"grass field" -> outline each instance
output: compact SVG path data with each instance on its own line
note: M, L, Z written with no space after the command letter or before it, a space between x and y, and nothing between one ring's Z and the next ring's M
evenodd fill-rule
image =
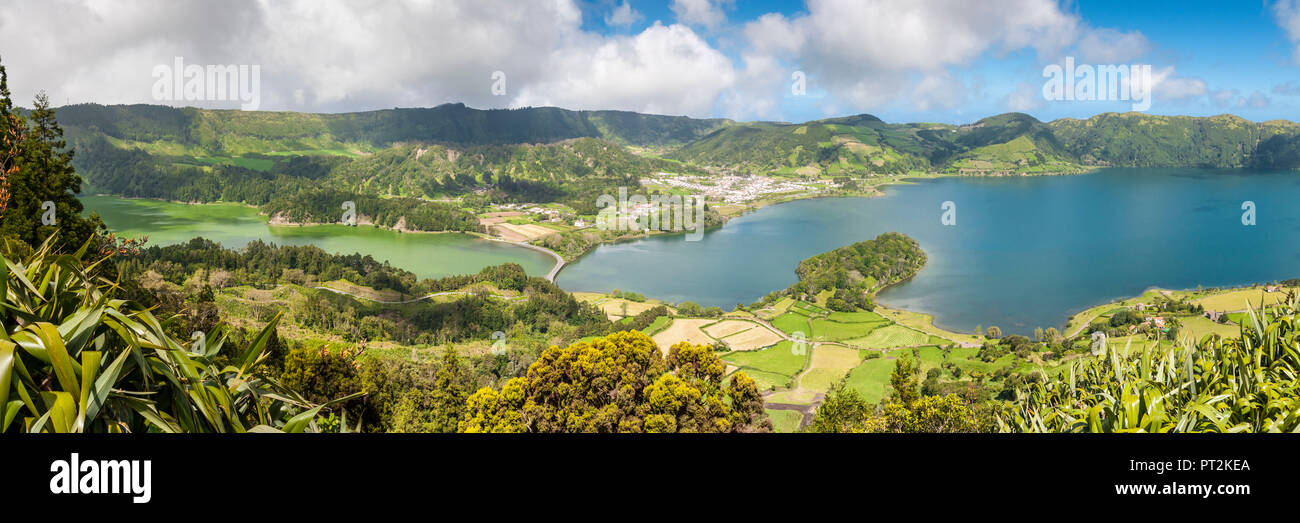
M493 226L510 232L526 241L530 241L559 231L542 225L532 224L525 224L521 225L505 223L498 223Z
M885 320L870 322L844 323L821 318L812 320L812 339L816 341L840 341L868 336L874 329L885 327L891 323Z
M642 330L642 332L653 337L653 335L658 333L665 329L673 319L669 316L658 316L651 325Z
M811 331L809 319L806 315L793 312L789 312L777 317L771 321L773 326L789 335L793 335L796 332L802 332L807 336Z
M794 304L794 300L789 297L782 297L769 310L765 308L760 316L766 319L771 319L787 312L790 307Z
M855 312L831 312L826 319L833 321L846 323L865 322L880 322L889 321L875 312L867 311L857 311Z
M781 409L767 409L766 412L773 422L774 428L774 432L781 433L792 433L797 432L803 418L802 413L797 411Z
M764 326L753 324L753 328L748 329L737 333L726 336L723 340L732 350L754 350L771 346L781 341L781 337Z
M721 339L733 334L748 330L758 326L756 323L738 320L724 320L704 328L705 333L712 337Z
M1177 318L1182 324L1182 335L1189 335L1193 341L1198 341L1203 337L1210 334L1218 334L1223 337L1232 337L1240 334L1240 328L1238 324L1234 323L1218 324L1201 315L1195 316L1183 317Z
M909 327L949 341L967 345L977 345L983 342L983 337L971 334L959 333L939 328L933 324L933 317L927 314L897 309L891 309L877 306L876 311L882 316L901 325Z
M767 401L773 403L785 403L801 405L808 405L813 403L816 399L816 393L812 391L800 389L794 389L777 392L767 397Z
M778 389L786 389L792 387L794 382L794 377L776 373L762 371L750 368L741 368L737 370L744 373L756 381L759 390L762 391Z
M808 354L794 354L791 341L783 341L773 346L765 349L753 351L733 351L721 355L722 360L735 364L745 370L752 369L792 377L804 368L808 360Z
M931 335L899 325L891 325L872 330L867 336L848 340L844 343L867 348L879 349L883 348L912 346L925 344L930 342Z
M867 402L878 403L886 396L889 384L889 377L894 368L895 360L882 358L866 359L850 371L848 376L847 385L860 393Z
M826 392L834 384L860 363L863 354L857 350L831 345L820 345L812 350L813 354L811 359L810 368L801 378L799 382L799 388L807 391Z
M614 298L605 294L589 292L574 292L574 297L582 301L593 304L603 311L611 321L617 320L627 316L633 316L651 308L665 304L659 300L649 299L643 302L637 302L621 298ZM668 306L670 313L676 314L674 307Z
M1071 335L1075 333L1098 317L1107 316L1119 311L1130 308L1139 303L1151 304L1158 294L1174 300L1187 300L1191 303L1203 306L1208 311L1239 311L1245 309L1248 302L1250 307L1258 307L1262 301L1267 305L1275 304L1285 297L1286 291L1294 288L1283 288L1279 292L1265 293L1262 287L1257 286L1249 288L1226 290L1179 290L1149 289L1139 296L1123 299L1090 308L1071 316L1064 334Z
M675 318L671 324L665 329L652 337L661 349L666 352L668 348L680 341L686 341L692 344L711 345L714 341L699 328L713 322L713 320L701 319Z
M815 315L821 315L829 313L831 311L816 305L801 301L798 301L791 306L789 310L800 312L810 316Z
M1194 300L1192 303L1202 305L1206 310L1221 311L1240 311L1246 309L1248 303L1250 308L1258 308L1262 302L1266 305L1272 305L1277 303L1285 297L1286 291L1267 293L1258 288L1225 292Z

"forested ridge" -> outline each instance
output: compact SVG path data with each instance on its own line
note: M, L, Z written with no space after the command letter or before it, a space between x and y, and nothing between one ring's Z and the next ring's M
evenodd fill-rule
M919 123L891 124L870 115L845 116L797 124L698 119L614 111L571 111L555 108L477 110L457 103L422 109L401 109L339 114L227 111L142 105L114 106L83 104L58 109L71 146L77 153L71 160L92 192L190 202L227 201L249 203L289 221L335 222L339 212L309 201L371 198L361 214L386 217L375 223L392 227L405 212L407 228L423 230L476 230L447 209L416 210L438 199L461 198L465 203L562 202L582 212L611 187L632 186L658 172L701 174L711 171L846 177L925 172L960 174L1059 174L1081 172L1093 166L1161 166L1300 169L1300 125L1288 121L1251 122L1234 116L1190 117L1105 113L1085 120L1063 119L1045 123L1019 112L996 115L965 125ZM403 204L378 200L391 197L414 198Z
M833 291L834 295L828 301L828 307L833 310L850 311L858 309L872 309L871 297L880 288L911 278L923 267L928 258L914 239L897 232L887 232L873 239L857 243L813 256L800 262L795 271L800 281L783 292L801 298L811 298L824 291Z

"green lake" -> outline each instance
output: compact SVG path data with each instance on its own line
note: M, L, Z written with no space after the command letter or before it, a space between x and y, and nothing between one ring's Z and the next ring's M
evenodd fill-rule
M166 245L184 242L196 237L202 237L232 248L239 248L256 239L280 245L315 245L328 252L345 254L362 253L411 271L421 278L434 278L457 274L475 273L484 267L511 262L521 264L530 275L544 276L554 264L554 259L545 253L501 242L488 240L461 233L401 233L369 226L320 225L314 226L272 226L255 208L234 204L191 205L151 200L131 199L109 196L89 196L81 198L87 214L96 210L111 230L129 237L148 236L148 245Z
M1185 168L1114 169L1078 176L924 179L912 184L888 186L880 198L819 198L770 206L735 219L694 242L679 234L604 245L561 271L556 283L568 291L631 290L670 302L690 301L727 308L750 303L796 282L795 268L802 259L893 230L917 239L930 260L914 279L879 293L881 303L935 315L937 325L962 332L997 324L1007 333L1029 333L1036 327L1063 326L1069 314L1116 298L1137 295L1149 287L1184 288L1237 285L1300 277L1300 172L1285 171L1213 170ZM86 197L86 208L98 210L112 229L130 236L148 234L152 245L178 243L199 235L238 248L255 239L282 244L313 244L333 253L364 253L427 277L476 272L485 266L509 262L521 263L531 275L546 275L554 259L543 253L463 234L402 234L366 226L271 227L254 209L235 205L189 205L111 197ZM956 225L941 224L943 202L956 204ZM1242 225L1243 202L1254 203L1255 225Z

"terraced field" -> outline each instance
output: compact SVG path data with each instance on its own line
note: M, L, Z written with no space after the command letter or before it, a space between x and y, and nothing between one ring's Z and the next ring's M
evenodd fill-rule
M812 350L812 356L811 367L800 379L799 385L802 390L825 393L837 382L861 362L864 352L854 349L831 345L820 345Z
M802 332L806 336L812 331L809 317L807 315L795 312L789 312L777 317L770 322L773 326L789 335L793 336L797 332Z
M904 347L922 345L930 342L931 336L925 333L895 324L891 324L870 331L867 335L846 341L847 344L873 349L884 349L894 347Z
M848 386L858 391L867 402L878 403L885 398L889 383L889 377L895 367L895 360L881 357L865 360L849 372L847 382Z
M792 342L783 341L769 348L751 351L733 351L720 356L723 360L737 367L759 383L761 390L793 387L794 377L807 366L809 357L806 348L801 355L795 351Z
M877 321L847 323L823 318L816 318L811 321L812 327L812 335L809 339L816 341L840 341L869 336L874 331L892 323L882 318Z

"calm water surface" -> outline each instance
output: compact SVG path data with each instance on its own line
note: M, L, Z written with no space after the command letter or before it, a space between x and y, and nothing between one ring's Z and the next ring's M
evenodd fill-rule
M97 210L111 229L127 236L149 235L149 245L165 245L183 242L199 236L218 242L227 247L240 248L257 239L281 245L316 245L328 252L348 254L359 252L413 272L420 278L433 278L456 274L475 273L487 266L511 262L521 264L530 275L544 276L554 264L554 259L542 252L456 233L438 234L399 233L368 226L351 227L339 225L273 227L252 208L230 204L188 205L150 200L127 199L105 196L82 197L87 213Z
M656 298L732 308L794 283L796 264L809 256L896 230L917 239L930 259L915 279L882 292L878 299L888 305L934 314L939 326L966 331L998 324L1005 332L1028 333L1036 327L1063 326L1070 313L1116 298L1139 294L1149 287L1185 288L1232 285L1300 277L1300 172L1182 169L1106 169L1088 175L1016 178L945 178L887 187L882 198L826 198L773 205L734 220L693 243L681 236L651 238L601 247L561 272L556 282L569 291L634 290ZM947 200L956 203L956 226L942 226L940 206ZM1255 202L1256 226L1242 225L1243 201Z

